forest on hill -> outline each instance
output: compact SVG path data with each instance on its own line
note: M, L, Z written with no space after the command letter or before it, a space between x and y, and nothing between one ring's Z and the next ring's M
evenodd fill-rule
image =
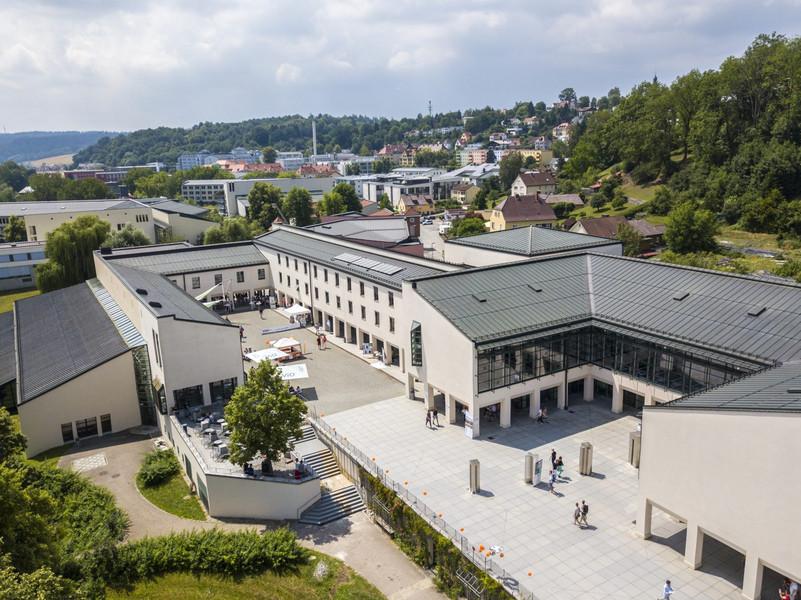
M116 135L116 133L99 131L61 131L57 132L33 131L34 132L0 133L0 162L11 160L17 162L29 161L56 156L75 153L95 143L100 139Z

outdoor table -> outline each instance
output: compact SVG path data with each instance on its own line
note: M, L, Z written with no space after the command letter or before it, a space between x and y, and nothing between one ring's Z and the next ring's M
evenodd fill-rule
M218 424L224 427L228 423L223 419L221 419L217 421Z
M203 430L202 433L207 435L216 432L216 430L212 428L207 428Z
M222 440L216 440L212 442L213 447L214 446L221 447L224 445Z

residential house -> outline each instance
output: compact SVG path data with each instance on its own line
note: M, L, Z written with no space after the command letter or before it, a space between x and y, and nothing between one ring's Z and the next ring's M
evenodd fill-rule
M534 149L539 150L550 150L551 146L551 140L544 136L540 136L534 139Z
M550 205L565 203L571 204L576 207L580 207L584 206L584 202L579 194L548 194L542 197L543 201Z
M480 189L478 186L468 183L461 183L454 186L451 191L451 199L463 205L471 205L473 202Z
M519 174L512 184L511 191L512 195L529 195L538 193L543 194L552 194L556 192L557 182L555 175L548 171L543 170L541 171L529 171Z
M642 237L641 252L646 253L651 251L662 243L665 230L665 226L652 224L642 219L634 219L628 220L622 215L593 218L579 219L568 231L612 239L616 238L619 226L623 224L628 224Z
M400 214L412 214L411 209L417 214L429 214L434 212L435 208L433 200L430 195L416 194L402 194L397 209Z
M564 143L568 143L570 139L570 135L571 123L563 122L552 129L552 137L556 140L560 141Z
M550 228L556 223L557 219L551 207L540 199L537 193L528 195L512 195L501 202L493 209L490 219L490 231L499 231L524 227L532 225L542 227Z

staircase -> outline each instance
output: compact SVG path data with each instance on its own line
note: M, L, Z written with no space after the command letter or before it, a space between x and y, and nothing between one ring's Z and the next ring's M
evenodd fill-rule
M364 509L364 505L357 489L353 484L334 491L324 490L317 502L302 513L299 522L308 524L321 525L332 522Z
M317 438L316 432L311 425L306 424L302 427L301 432L301 436L296 438L292 438L290 441L295 445L312 440L318 439Z
M339 474L340 470L333 454L327 447L308 454L303 454L302 457L305 464L309 468L322 480Z

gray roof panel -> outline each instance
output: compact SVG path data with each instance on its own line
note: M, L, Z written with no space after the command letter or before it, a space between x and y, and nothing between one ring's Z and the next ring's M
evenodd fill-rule
M0 313L0 385L3 385L15 379L16 379L16 353L14 339L14 325L13 312Z
M621 243L615 240L570 232L533 226L525 227L481 234L445 241L448 243L525 256L533 256L612 245Z
M88 212L125 209L139 209L144 208L135 201L123 199L115 199L111 200L78 200L23 202L8 202L0 203L0 216L7 216L14 215L23 216L33 214L43 214L77 212Z
M123 252L120 257L116 250L110 255L103 257L110 263L123 265L166 275L218 270L237 267L267 264L267 258L250 242L243 242L202 246L177 247L168 252L160 251L132 254Z
M87 284L81 283L70 287L16 301L16 340L18 345L19 363L18 398L22 404L126 352L129 348Z

